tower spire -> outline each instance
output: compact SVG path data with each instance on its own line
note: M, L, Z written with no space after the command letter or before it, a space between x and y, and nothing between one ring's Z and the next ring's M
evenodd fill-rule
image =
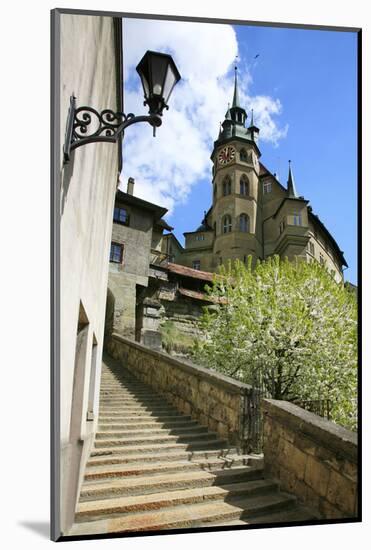
M259 128L254 124L254 112L252 108L251 110L251 120L248 129L250 132L251 138L253 141L257 141L259 132Z
M240 107L239 96L238 91L237 72L237 66L236 64L234 68L235 72L234 89L234 91L232 104L232 108L238 107L239 109Z
M296 198L298 197L297 193L294 179L291 167L291 160L289 160L289 172L288 176L287 189L289 198Z

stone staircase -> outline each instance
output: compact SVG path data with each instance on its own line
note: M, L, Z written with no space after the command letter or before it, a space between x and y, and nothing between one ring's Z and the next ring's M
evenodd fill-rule
M68 535L81 535L189 528L212 526L303 521L316 518L311 512L298 504L293 496L279 491L277 483L264 477L262 456L240 454L238 450L187 416L180 413L149 387L139 381L112 359L106 357L102 367L99 421L94 447L87 464L74 524Z

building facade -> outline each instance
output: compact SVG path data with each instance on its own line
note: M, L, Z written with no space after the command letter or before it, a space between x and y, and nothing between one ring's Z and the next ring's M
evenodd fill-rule
M76 96L77 106L88 105L100 111L107 108L122 112L122 62L121 19L107 17L61 13L55 9L54 16L56 50L60 56L55 61L57 70L60 66L59 83L60 110L56 115L60 132L58 136L60 163L56 168L54 195L56 234L60 235L58 264L60 280L60 314L55 346L59 353L59 366L54 375L59 392L54 418L56 441L56 474L53 489L54 496L53 538L67 534L72 524L85 464L90 452L97 424L97 418L108 272L108 261L111 239L113 206L121 165L121 144L93 143L75 150L67 164L63 160L62 150L71 95Z
M106 319L106 334L117 332L130 338L142 341L141 334L142 326L139 319L139 311L140 307L139 298L148 286L151 264L161 263L164 256L161 250L161 241L164 229L173 230L161 217L168 211L164 208L134 196L134 178L129 178L127 192L117 191L115 201L110 256Z
M240 105L236 72L232 105L227 111L211 155L213 177L212 182L212 205L204 215L201 225L194 231L184 233L185 241L184 249L179 248L179 243L173 236L167 237L166 248L174 248L176 262L192 268L215 272L219 266L231 260L246 262L249 255L256 261L277 254L282 258L287 257L290 261L297 257L310 261L315 259L327 267L337 281L341 281L343 277L342 270L347 265L342 252L334 239L324 225L312 211L308 201L297 193L291 165L289 167L287 187L283 186L274 175L260 161L261 154L258 143L259 130L254 124L252 111L249 126L246 128L247 112Z

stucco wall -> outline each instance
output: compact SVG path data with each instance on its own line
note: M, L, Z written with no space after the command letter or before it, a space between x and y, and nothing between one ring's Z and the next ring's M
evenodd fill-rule
M357 435L333 423L288 402L273 400L263 400L264 420L264 461L267 475L278 479L282 489L294 494L305 504L318 512L321 517L330 519L339 518L351 518L357 516Z
M112 144L97 143L84 146L75 150L68 164L60 166L60 391L60 411L62 514L73 511L73 503L66 487L76 473L75 469L84 464L97 420L86 422L88 400L91 359L94 337L96 342L95 350L97 369L95 385L94 411L97 412L97 405L103 340L109 254L111 235L113 206L118 174L118 147ZM61 98L60 121L60 141L63 147L70 96L75 94L77 106L88 105L100 110L107 108L117 110L116 75L116 63L113 19L109 17L85 16L61 14L61 24L60 94ZM86 352L78 381L79 391L76 395L75 367L76 341L80 303L85 313L87 324ZM80 401L81 416L71 415L73 396ZM78 440L71 441L72 426ZM70 520L62 519L64 524Z

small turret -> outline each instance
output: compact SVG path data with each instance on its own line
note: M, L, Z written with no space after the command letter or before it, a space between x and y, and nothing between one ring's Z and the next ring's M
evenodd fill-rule
M288 176L287 187L288 197L291 198L298 198L298 194L297 193L294 179L291 167L291 160L289 160L289 172Z
M253 108L251 111L251 118L250 125L248 128L251 138L252 141L257 141L258 139L259 129L256 125L255 127L253 116Z

